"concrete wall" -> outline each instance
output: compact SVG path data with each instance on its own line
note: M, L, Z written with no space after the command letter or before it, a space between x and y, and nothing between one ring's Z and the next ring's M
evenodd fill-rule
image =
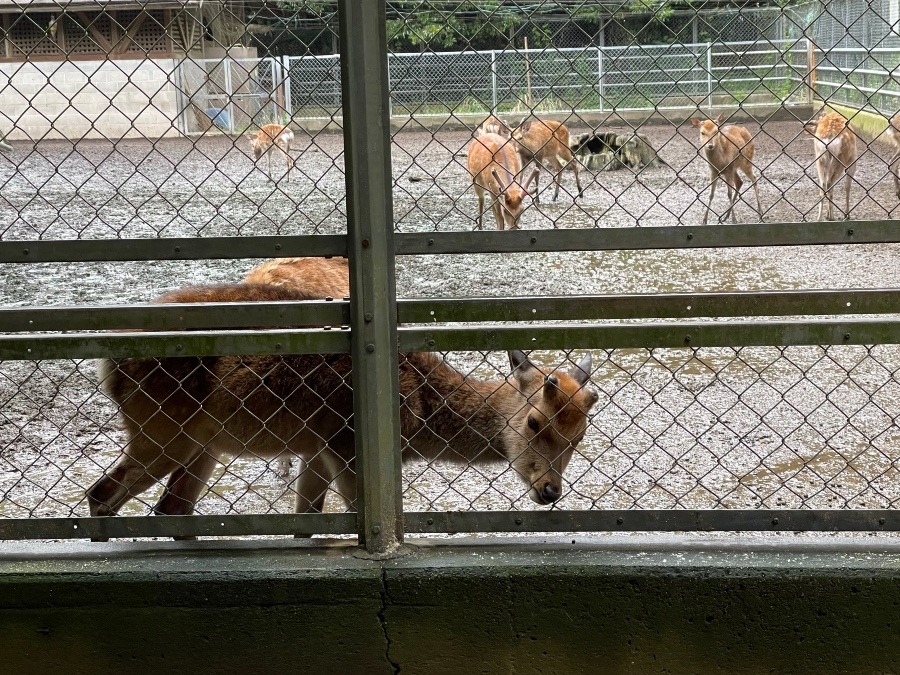
M892 537L794 537L789 534L761 538L620 536L559 540L433 540L416 542L405 556L383 561L369 560L348 542L304 541L24 545L5 543L0 552L0 654L9 673L283 673L600 673L817 673L900 673L900 643L894 638L900 603L900 544Z
M0 64L0 107L0 134L15 126L8 139L21 140L143 137L154 138L166 135L177 135L175 124L178 102L172 74L177 62L173 59L129 59L115 60L41 61L37 62Z

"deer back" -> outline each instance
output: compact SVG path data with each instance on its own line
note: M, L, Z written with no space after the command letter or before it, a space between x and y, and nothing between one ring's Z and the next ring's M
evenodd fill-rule
M468 169L476 184L496 195L505 194L508 199L521 201L523 192L517 181L522 168L521 160L512 143L498 135L489 133L474 139L469 146L467 158Z
M295 257L269 260L252 269L244 278L244 283L257 284L270 284L288 287L316 298L343 298L349 296L349 266L346 258Z
M825 114L816 121L805 124L803 130L813 135L816 145L817 161L825 161L830 157L836 158L844 167L851 166L857 157L857 138L844 116L834 111Z
M545 120L534 118L528 118L513 131L512 136L526 156L541 159L566 153L570 153L570 135L568 129L562 122L555 120Z

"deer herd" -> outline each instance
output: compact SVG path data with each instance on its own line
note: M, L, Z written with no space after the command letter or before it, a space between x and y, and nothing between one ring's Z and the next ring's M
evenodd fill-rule
M524 207L521 200L528 194L538 203L539 170L544 166L553 172L555 184L554 202L558 196L562 172L567 169L574 173L577 189L575 200L584 195L579 173L579 162L571 150L585 143L583 138L571 143L569 131L561 121L529 117L515 128L492 114L477 129L467 151L468 167L478 199L477 229L481 228L485 193L490 193L497 229L517 229ZM700 154L709 166L709 199L701 223L707 223L719 180L725 182L729 205L722 219L736 221L735 206L746 176L755 193L758 219L763 221L763 208L753 162L755 150L753 135L743 126L725 123L724 114L714 119L690 119L691 125L699 130ZM832 220L834 213L834 187L846 175L843 217L850 218L850 192L858 158L857 137L841 113L824 112L819 118L806 124L803 130L812 135L820 193L818 218ZM895 184L895 191L900 199L900 113L890 121L885 138L896 150L889 163ZM536 167L532 172L525 171L530 162Z
M467 167L477 199L476 229L482 229L486 196L498 230L517 229L528 198L539 204L541 169L552 171L554 186L553 201L558 200L563 171L572 171L576 185L575 200L584 196L577 151L585 142L583 138L572 141L568 127L561 121L530 116L515 127L491 114L476 130L467 150ZM725 123L724 114L714 119L690 119L691 125L699 130L700 154L709 166L709 196L702 223L707 224L719 179L725 183L729 205L722 219L736 222L735 207L746 176L755 193L757 217L763 221L763 208L753 162L755 151L753 135L743 126ZM820 196L818 219L833 219L835 202L833 198L835 185L846 176L842 217L850 218L850 194L858 157L857 138L844 116L831 110L804 125L803 130L812 136ZM248 136L255 161L268 157L268 178L273 181L272 165L273 155L284 156L286 164L286 179L289 183L294 161L290 153L294 135L287 126L267 123L256 133ZM896 151L889 163L897 195L900 199L900 114L891 119L884 137Z

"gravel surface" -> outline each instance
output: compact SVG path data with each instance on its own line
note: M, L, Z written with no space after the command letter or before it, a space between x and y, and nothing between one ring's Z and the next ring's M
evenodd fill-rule
M900 390L896 377L900 354L896 346L595 351L593 381L602 394L591 427L567 474L571 487L559 504L563 508L890 507L898 499L896 415L900 414ZM299 155L291 182L269 183L248 157L244 143L216 137L198 141L45 143L0 158L0 237L4 240L330 233L345 230L342 137L321 134ZM897 248L894 244L828 247L399 257L397 287L403 297L427 297L898 287ZM123 441L113 406L98 391L92 362L6 362L0 366L0 517L87 514L83 491L116 458ZM555 204L546 190L539 205L528 205L522 228L627 227L700 223L708 171L696 152L696 131L687 126L645 128L661 155L686 182L662 166L635 176L629 172L586 174L587 192L577 205L564 192ZM10 306L141 302L182 285L238 280L257 260L3 266L2 303ZM472 230L476 203L465 168L466 134L409 130L395 135L395 215L398 232ZM783 122L747 128L757 135L756 160L766 221L791 222L813 219L816 200L811 142L799 136L800 123ZM405 468L407 509L535 509L508 467L489 471L413 464ZM259 460L239 459L222 472L198 509L202 513L290 511L290 486ZM885 162L887 148L875 142L861 157L853 193L853 218L890 218L897 204ZM449 354L455 365L482 375L506 371L504 354ZM755 221L752 199L738 204L738 221ZM535 354L545 366L565 362L565 353ZM134 501L128 513L145 513L148 505ZM725 189L720 189L714 206L725 211ZM573 189L572 174L566 174L563 187Z

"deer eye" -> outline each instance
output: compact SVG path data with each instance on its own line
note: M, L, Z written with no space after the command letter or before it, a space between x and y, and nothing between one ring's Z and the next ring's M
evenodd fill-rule
M530 429L536 432L539 431L539 424L537 420L533 417L529 416L527 420L527 423Z

